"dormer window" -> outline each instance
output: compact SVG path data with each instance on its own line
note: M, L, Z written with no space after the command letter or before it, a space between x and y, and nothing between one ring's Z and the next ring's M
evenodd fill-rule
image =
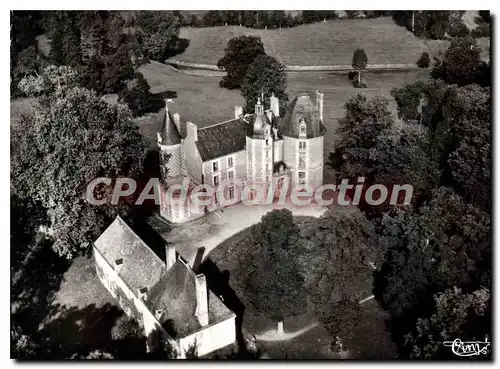
M263 113L263 106L261 102L260 97L259 97L256 105L255 106L255 114L260 115L264 114Z
M123 265L123 258L120 258L115 260L114 270L117 274L119 272Z
M159 309L158 308L155 312L155 317L157 320L161 319L161 318L163 314L163 310Z
M306 125L304 121L301 121L300 124L299 128L300 130L300 135L306 135Z
M142 298L146 299L147 297L148 291L148 287L143 287L138 290L139 294L139 297Z

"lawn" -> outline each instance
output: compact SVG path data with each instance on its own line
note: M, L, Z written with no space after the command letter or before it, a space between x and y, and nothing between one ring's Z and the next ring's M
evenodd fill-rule
M227 43L231 38L243 35L251 35L261 37L267 53L286 65L351 65L353 50L363 47L371 64L415 64L423 52L437 53L445 51L448 45L447 41L426 40L416 37L406 29L395 24L390 17L370 19L344 19L303 25L292 28L261 30L237 26L198 28L181 28L180 38L189 39L189 45L185 52L172 58L180 61L205 64L215 64L222 57ZM489 39L478 40L485 54L489 54L489 48L484 47L489 43Z

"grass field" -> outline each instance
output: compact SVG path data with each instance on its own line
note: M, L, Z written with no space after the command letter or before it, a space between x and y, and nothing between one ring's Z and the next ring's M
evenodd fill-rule
M243 35L252 35L261 37L267 53L287 65L351 65L353 50L363 47L371 64L399 64L416 63L423 51L429 51L433 53L444 52L449 44L445 41L424 40L415 36L404 28L397 25L388 17L370 19L353 19L333 20L325 22L303 25L293 28L284 28L280 30L259 30L236 26L201 28L185 28L181 29L180 37L187 39L191 42L185 52L173 58L177 60L188 62L207 64L215 64L222 56L229 39ZM485 49L490 39L479 39L479 43ZM489 54L489 47L484 52Z

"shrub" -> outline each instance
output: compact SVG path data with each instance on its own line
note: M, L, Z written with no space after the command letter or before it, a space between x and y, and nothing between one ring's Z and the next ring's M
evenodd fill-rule
M359 83L357 79L353 81L353 86L356 88L366 88L367 86L362 79Z
M430 58L429 53L425 52L423 52L420 58L417 62L417 66L420 68L429 68L430 64Z
M448 34L452 37L465 37L470 35L470 32L466 25L462 22L458 22L460 23L455 23L449 27L448 32Z

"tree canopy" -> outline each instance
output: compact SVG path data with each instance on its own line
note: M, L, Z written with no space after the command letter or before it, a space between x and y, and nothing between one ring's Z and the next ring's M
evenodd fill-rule
M252 113L258 99L263 92L264 96L263 103L268 110L269 106L269 99L273 93L280 100L280 111L284 112L286 108L288 100L288 96L285 91L287 87L286 80L286 73L282 64L272 57L267 55L258 55L249 67L241 87L241 92L246 101L246 110Z
M257 56L261 55L265 55L264 46L260 38L255 36L239 36L229 40L223 57L218 61L217 65L220 69L224 69L227 74L219 83L221 87L225 87L231 89L239 88L243 82L244 79L250 66Z
M88 204L85 197L87 184L99 177L129 177L136 178L141 174L146 145L136 126L132 121L130 111L125 107L118 105L110 105L92 92L65 82L66 76L63 69L57 69L46 70L43 76L26 84L26 91L30 91L30 85L43 85L52 84L34 105L32 114L24 117L16 129L16 138L13 142L11 175L13 180L13 190L15 195L21 198L30 198L41 203L49 219L46 233L52 237L54 250L59 254L69 258L82 251L86 250L112 218L120 211L126 212L126 206L97 206ZM73 74L69 71L69 80Z

